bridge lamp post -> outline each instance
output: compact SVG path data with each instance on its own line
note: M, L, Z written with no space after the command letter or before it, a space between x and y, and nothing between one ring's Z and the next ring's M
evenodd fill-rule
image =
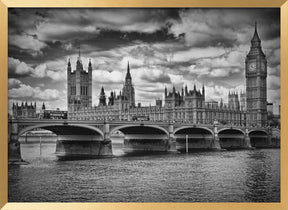
M40 153L40 158L42 155L42 137L40 135L40 140L39 145L40 149L39 147Z
M188 143L188 135L186 135L186 153L190 152L187 150L189 150Z

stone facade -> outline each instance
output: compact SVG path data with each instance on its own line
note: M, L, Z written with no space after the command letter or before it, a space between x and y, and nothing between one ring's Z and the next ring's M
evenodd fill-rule
M261 43L257 30L257 25L255 22L255 30L254 35L251 41L251 47L249 52L246 57L245 64L246 85L247 115L247 122L252 126L258 126L260 127L267 126L267 62L266 57L262 50Z
M12 108L12 117L15 118L35 118L37 117L36 112L36 102L34 102L34 106L31 101L30 106L26 101L24 104L22 101L21 105L18 105L18 103L13 103Z
M189 91L187 85L179 91L173 86L172 91L168 92L166 86L164 92L164 106L161 99L156 99L156 106L151 106L141 107L141 105L135 106L135 93L130 72L129 62L127 68L127 72L122 90L117 97L116 92L111 92L106 106L105 92L102 87L100 98L99 106L95 107L89 106L82 106L79 108L69 109L68 115L68 119L91 120L140 120L182 122L197 124L213 124L215 120L224 125L231 125L246 126L246 121L251 126L256 126L263 127L267 126L267 92L266 88L267 66L267 62L264 54L261 48L261 41L258 35L256 25L254 35L251 41L251 49L246 58L245 64L246 82L246 93L242 91L239 95L236 91L228 93L228 101L224 104L221 98L221 102L213 101L205 101L205 87L203 84L202 89L197 90L196 85Z
M70 60L68 61L67 72L67 97L68 111L75 110L80 110L81 108L88 107L92 107L92 66L91 61L89 61L88 68L88 72L84 70L80 56L80 52L79 51L79 56L77 60L76 66L76 70L72 71Z

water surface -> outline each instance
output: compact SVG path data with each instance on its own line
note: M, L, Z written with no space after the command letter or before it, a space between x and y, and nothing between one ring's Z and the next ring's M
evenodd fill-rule
M122 144L113 144L113 150L115 157L89 160L57 161L55 154L55 143L41 143L41 157L39 143L35 142L21 145L22 158L30 162L30 165L9 166L8 173L9 183L8 198L9 202L280 202L280 149L274 149L245 150L233 151L201 152L186 154L177 154L173 153L157 155L125 156L122 149Z

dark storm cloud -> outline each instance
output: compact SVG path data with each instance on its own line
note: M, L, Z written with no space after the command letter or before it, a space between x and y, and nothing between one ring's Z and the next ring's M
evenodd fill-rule
M10 10L9 17L9 26L11 30L10 34L18 31L14 31L11 29L17 29L21 31L32 31L32 29L37 29L36 33L43 33L38 36L41 40L54 39L58 40L65 39L72 37L71 34L76 33L83 33L87 32L93 34L97 34L99 29L108 29L118 31L152 33L158 30L169 23L170 18L175 19L179 18L177 9L170 9L166 10L156 9L97 9L97 13L92 9L55 9L51 10L43 9L29 9L23 10ZM25 20L21 19L25 17Z
M260 32L268 30L271 24L275 24L275 33L272 33L269 37L277 35L279 31L277 27L279 24L279 9L275 10L276 9L189 9L180 11L180 18L181 20L179 24L172 24L170 31L172 33L176 36L180 36L184 38L185 42L189 45L194 46L219 46L217 45L228 47L235 45L247 43L252 35L249 36L250 28L252 29L255 21L262 25ZM273 17L271 21L270 17ZM262 29L263 25L265 29Z
M91 9L80 10L76 9L57 9L53 10L41 9L11 9L9 12L9 47L9 56L24 60L26 62L33 62L34 57L37 57L37 62L42 62L66 55L75 52L79 44L89 47L82 48L82 53L88 53L96 49L107 50L128 45L132 42L140 40L143 42L161 42L170 39L174 39L174 35L168 34L169 22L171 18L175 19L179 18L177 9L163 10L156 9L138 10L121 9L116 10L110 9L101 9L96 13ZM72 47L68 50L64 47L69 45ZM29 36L29 42L27 42L27 36ZM119 15L123 17L119 19Z
M81 57L85 70L91 57L93 65L93 103L98 102L99 87L103 85L107 90L120 88L125 77L126 67L129 60L137 100L138 96L142 100L150 100L158 98L164 90L164 85L174 85L179 89L184 83L193 88L193 84L202 85L203 82L207 87L207 97L226 98L229 89L243 90L245 82L244 72L245 64L245 57L250 47L250 42L254 32L254 22L258 21L258 32L262 42L262 46L268 61L268 74L270 78L268 82L268 88L273 96L272 100L279 98L280 70L280 9L244 9L139 9L20 9L9 9L9 45L8 49L9 59L9 79L18 79L10 82L14 99L20 96L26 90L30 90L32 99L38 93L50 93L53 103L61 104L66 100L58 101L57 92L49 90L45 92L46 89L53 89L51 82L60 93L65 87L67 58L71 58L71 62L74 70L78 52L77 47L81 46ZM38 87L38 92L31 91L37 87L35 80L40 80L43 85ZM33 84L29 84L29 78L33 79ZM18 84L17 80L23 83Z

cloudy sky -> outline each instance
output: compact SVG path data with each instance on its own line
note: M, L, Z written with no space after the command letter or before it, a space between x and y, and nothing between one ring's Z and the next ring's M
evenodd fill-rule
M245 90L245 82L244 67L245 57L250 48L250 41L254 32L254 22L257 21L259 35L262 41L262 48L268 59L268 101L274 103L274 111L280 102L280 9L274 9L9 9L8 73L9 77L8 84L9 103L25 101L36 101L39 109L43 101L48 108L54 109L58 108L67 110L66 74L67 62L69 57L74 70L77 58L77 47L80 43L83 66L87 69L89 58L93 62L93 105L98 105L99 91L102 85L107 93L112 90L118 91L122 87L125 76L128 60L130 64L131 73L136 93L136 101L145 104L154 104L155 99L162 98L165 86L171 89L173 84L179 89L186 84L192 89L195 83L197 88L206 87L206 100L227 100L227 92Z

